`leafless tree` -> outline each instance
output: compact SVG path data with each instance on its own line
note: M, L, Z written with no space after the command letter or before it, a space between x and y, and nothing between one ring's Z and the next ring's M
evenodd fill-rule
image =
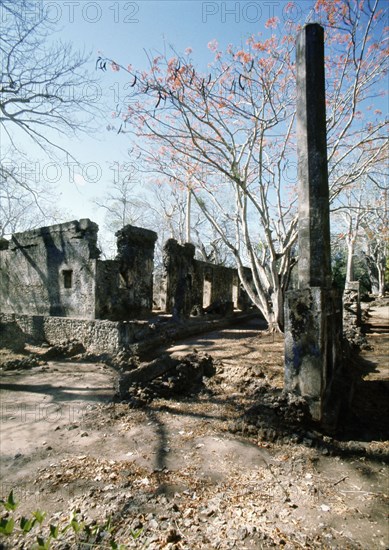
M47 19L47 12L43 12L41 3L28 0L13 1L9 0L0 0L1 31L0 40L1 63L0 102L0 128L2 143L0 173L1 181L10 188L18 184L24 197L29 193L33 202L43 214L46 202L41 197L51 183L44 182L38 185L28 175L20 176L20 163L26 161L33 162L34 151L54 159L76 160L71 152L64 147L61 141L62 137L76 136L80 132L89 131L99 106L97 100L100 88L96 82L88 76L87 67L88 56L81 52L75 51L70 44L54 40L54 28Z
M242 284L253 302L263 313L271 330L283 330L283 295L288 285L295 256L297 233L295 174L296 155L295 142L295 80L294 47L298 27L280 28L275 17L266 22L274 31L269 38L251 36L244 47L229 47L222 52L215 41L209 45L216 56L208 74L201 73L194 65L189 53L151 56L149 72L128 70L133 91L131 104L125 106L125 118L119 130L133 133L149 164L159 175L175 181L178 186L185 187L235 259ZM331 200L366 175L387 150L386 122L378 110L368 109L381 95L382 82L388 71L388 60L385 50L385 14L381 0L365 1L345 0L340 10L338 1L320 0L315 3L314 16L324 25L326 32L328 156ZM251 266L252 282L246 278L245 263ZM114 70L119 70L119 64L111 60Z
M355 280L354 265L354 258L358 252L366 266L370 281L373 294L383 295L385 290L385 276L387 264L389 236L388 231L388 191L383 181L369 178L364 178L360 183L347 188L338 199L333 210L333 216L338 232L338 238L346 244L346 284Z

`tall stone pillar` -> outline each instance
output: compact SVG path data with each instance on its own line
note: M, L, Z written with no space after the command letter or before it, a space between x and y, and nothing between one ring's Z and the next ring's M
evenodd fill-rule
M165 243L163 252L164 274L164 290L163 307L166 313L172 313L173 319L178 320L189 316L192 308L194 304L199 303L195 298L196 278L196 273L194 257L195 255L195 246L189 242L181 245L174 239L170 239Z
M119 288L121 296L120 302L124 305L126 313L129 317L142 316L150 315L153 305L153 288L154 250L157 239L157 234L153 231L131 225L127 225L115 233L117 240L117 255L115 259L118 263L119 271Z
M328 289L331 285L331 268L330 243L328 170L327 163L326 126L324 59L324 30L319 24L309 24L303 28L298 37L296 46L297 84L297 152L298 156L299 242L299 254L298 271L300 288L319 287Z
M297 38L297 143L298 161L299 237L298 290L287 292L285 299L285 388L307 399L313 419L333 425L336 421L337 412L332 401L332 382L339 364L341 325L341 307L335 291L331 289L331 270L328 175L327 160L324 60L324 30L319 24L309 24L302 29Z

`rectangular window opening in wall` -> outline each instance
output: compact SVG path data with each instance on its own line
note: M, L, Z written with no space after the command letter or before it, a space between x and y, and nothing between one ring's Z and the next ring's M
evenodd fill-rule
M63 275L63 282L64 288L68 288L66 289L72 288L72 279L73 271L71 270L64 270L62 271Z

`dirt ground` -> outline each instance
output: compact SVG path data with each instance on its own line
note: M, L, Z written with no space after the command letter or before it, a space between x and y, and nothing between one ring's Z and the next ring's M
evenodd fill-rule
M111 528L103 528L92 538L85 528L77 534L73 528L52 541L50 548L115 548L113 540L127 548L167 549L356 548L366 549L389 548L388 517L388 386L389 380L388 347L388 306L374 305L370 308L368 346L349 366L355 374L355 390L351 408L337 434L325 434L307 421L303 403L283 395L283 338L265 333L256 320L175 343L167 351L176 355L196 351L211 355L217 372L200 387L178 395L171 391L171 381L167 377L161 387L165 390L151 398L130 403L114 401L113 384L116 372L106 364L76 360L39 360L48 350L30 347L18 354L2 349L0 359L3 365L1 380L1 494L4 499L12 489L19 508L13 513L18 519L38 509L48 514L40 527L35 526L28 535L21 535L18 523L10 536L1 538L3 548L33 548L38 533L47 541L50 525L66 526L71 511L90 528L112 517ZM9 359L39 358L21 367ZM4 511L1 516L7 521L12 513Z

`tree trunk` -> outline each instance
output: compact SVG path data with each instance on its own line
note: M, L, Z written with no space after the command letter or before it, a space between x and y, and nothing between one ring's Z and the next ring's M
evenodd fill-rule
M274 317L273 326L277 332L284 332L284 298L282 289L278 288L273 292L271 297L272 303L272 307L274 311ZM269 327L270 330L270 324Z
M190 186L188 186L187 191L186 212L186 217L185 224L186 222L185 231L185 238L187 243L191 243L191 194L192 192Z
M378 270L378 296L382 297L385 293L385 272L386 270L385 261L383 260L379 262L377 266Z
M268 329L267 329L269 333L283 333L283 329L284 329L282 320L282 324L278 316L273 312L271 312L266 320L268 324Z
M347 257L346 274L346 278L345 282L346 284L354 280L353 262L354 250L354 245L355 243L354 239L349 239L347 242L347 252L348 250Z

